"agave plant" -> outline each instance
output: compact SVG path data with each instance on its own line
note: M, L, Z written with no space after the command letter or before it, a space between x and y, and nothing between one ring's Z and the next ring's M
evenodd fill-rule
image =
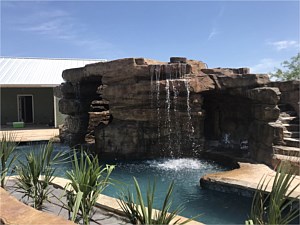
M56 169L53 165L63 162L67 158L63 152L59 152L53 156L53 146L51 142L50 142L45 145L41 145L41 149L35 149L38 151L31 151L25 158L25 163L19 160L19 164L16 168L18 176L17 179L16 188L17 192L23 193L22 199L26 197L32 200L33 202L32 206L37 209L41 209L45 201L49 199L49 195L51 191L49 186L54 177L53 175Z
M288 224L294 220L299 216L299 207L293 208L293 205L299 203L299 196L296 196L296 198L291 198L292 193L299 187L300 183L299 183L292 187L292 183L296 177L294 176L289 163L281 163L278 167L272 187L271 192L267 194L266 190L268 185L270 181L266 182L266 178L262 178L258 186L258 188L254 196L252 203L250 217L246 224Z
M13 156L14 151L18 144L16 141L15 143L16 137L15 133L9 132L9 133L4 132L2 135L0 147L0 152L1 168L0 174L1 178L1 187L4 188L5 188L5 178L11 167L16 160L17 159L17 155L15 153Z
M78 158L76 153L74 150L74 159L72 162L72 170L66 172L66 176L71 182L65 187L67 195L67 207L69 211L69 216L72 221L79 222L82 218L83 224L89 224L91 219L94 212L93 209L99 196L104 189L110 184L110 175L114 168L114 165L107 165L103 167L99 164L98 157L90 155L85 152L81 149L80 158Z
M136 201L133 193L128 189L126 193L122 191L119 197L118 203L128 219L129 219L131 223L136 224L185 224L189 222L199 216L199 215L181 222L180 219L175 219L176 215L180 214L184 210L183 206L179 206L169 213L172 203L171 196L173 191L174 185L174 181L170 184L162 206L160 211L153 208L156 185L154 181L152 188L150 182L149 182L147 190L147 205L145 205L140 187L135 177L134 178L134 183L136 194Z

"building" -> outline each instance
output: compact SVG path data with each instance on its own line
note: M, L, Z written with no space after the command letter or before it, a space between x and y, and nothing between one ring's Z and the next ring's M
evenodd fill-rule
M63 123L64 119L64 115L59 112L58 107L58 100L54 95L54 88L64 82L62 76L62 71L66 69L81 67L85 66L87 64L106 61L107 60L67 59L32 58L22 58L0 57L0 82L1 116L1 125L10 125L14 122L24 122L25 124L36 125L42 125L57 126Z

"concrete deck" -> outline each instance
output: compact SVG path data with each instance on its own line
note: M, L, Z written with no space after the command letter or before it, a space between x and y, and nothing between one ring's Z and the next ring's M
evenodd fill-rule
M263 176L267 177L266 178L266 183L270 181L266 190L266 191L270 192L275 178L276 172L271 169L267 166L263 164L239 163L240 168L229 171L219 173L209 174L206 175L201 178L200 183L202 187L214 190L232 193L236 193L245 196L250 197L254 194L257 187ZM296 176L294 180L291 185L290 190L300 183L300 176ZM290 197L299 198L300 194L300 186L298 186Z
M0 132L0 141L4 133L14 133L16 136L16 142L25 142L44 141L48 141L55 137L59 135L59 129L55 128L43 127L35 127L19 128L15 128L15 129L7 127L1 127Z

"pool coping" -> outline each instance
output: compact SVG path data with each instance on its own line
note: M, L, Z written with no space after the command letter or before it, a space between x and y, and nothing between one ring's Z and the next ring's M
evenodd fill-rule
M96 207L106 210L106 211L114 213L118 215L123 216L125 217L125 213L122 210L118 203L118 199L111 197L106 195L100 194L96 202ZM52 180L51 184L62 189L64 189L69 182L69 180L65 178L59 177L54 177L53 182ZM179 219L182 222L190 218L187 218L179 215L175 215L177 216L172 220L175 221ZM193 220L189 222L186 224L193 225L204 225L206 224ZM17 175L13 176L7 176L8 179L16 179ZM160 211L155 209L155 213Z

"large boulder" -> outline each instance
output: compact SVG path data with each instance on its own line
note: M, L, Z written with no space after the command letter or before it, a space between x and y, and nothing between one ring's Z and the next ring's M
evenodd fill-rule
M266 87L260 87L258 88L254 88L246 91L245 94L248 98L253 100L255 102L266 104L275 105L277 104L280 98L280 95L281 93L278 88Z
M280 112L280 110L277 105L259 104L253 104L253 115L256 120L258 120L268 122L276 121L278 119Z
M293 81L277 82L273 82L268 86L276 87L280 90L281 94L280 99L280 104L287 104L293 107L293 108L297 113L299 117L299 102L300 104L299 98L300 94L299 96L300 81L298 80L291 80Z
M269 77L267 74L236 74L232 73L230 74L223 75L215 74L209 74L210 78L216 83L216 88L220 90L223 90L237 88L247 88L258 87L269 83L270 82Z

